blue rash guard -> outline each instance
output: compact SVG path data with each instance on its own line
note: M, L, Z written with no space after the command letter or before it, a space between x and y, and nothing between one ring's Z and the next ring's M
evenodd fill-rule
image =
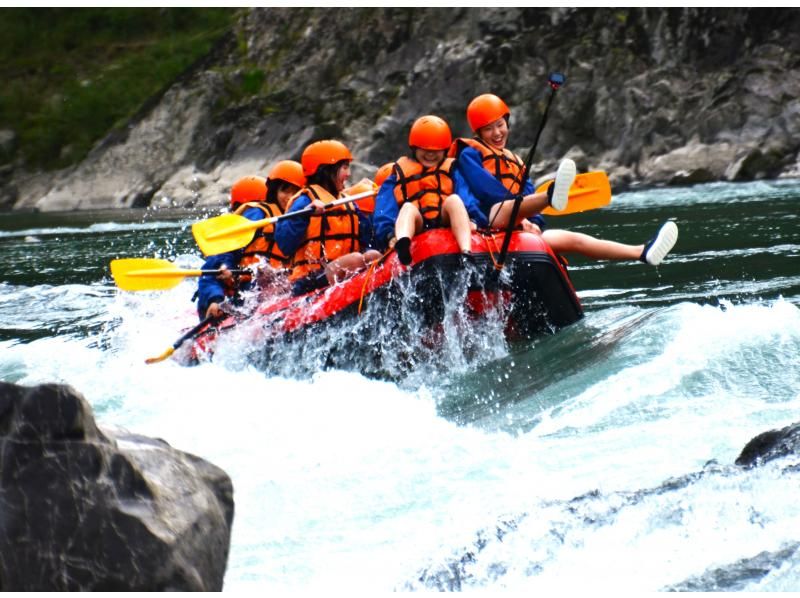
M374 216L375 236L375 243L377 248L384 252L388 246L388 242L394 234L395 223L398 215L400 207L394 195L394 189L397 183L397 175L393 173L382 183L377 196ZM458 171L453 171L453 177L454 191L462 200L470 218L479 228L484 228L489 224L487 219L470 187Z
M505 186L483 166L481 154L474 148L467 146L462 146L456 158L456 172L461 174L474 195L478 199L481 208L487 219L494 204L513 198ZM545 231L547 221L538 214L528 219ZM536 192L529 177L525 182L522 195L528 195Z
M206 311L211 303L220 303L226 298L225 285L212 274L203 274L198 281L198 287L196 295L198 303L198 315L201 320L205 318ZM202 269L216 270L224 266L232 270L237 268L244 252L244 248L235 251L209 256L203 264ZM243 212L242 216L250 220L255 221L263 219L263 213L259 208L251 207Z
M294 255L305 239L308 226L312 213L297 217L282 219L276 223L274 238L279 248L285 255L290 256ZM372 223L370 218L359 209L357 205L353 204L359 220L359 243L362 252L372 247ZM311 203L311 199L306 193L295 199L287 213L292 213L307 208Z

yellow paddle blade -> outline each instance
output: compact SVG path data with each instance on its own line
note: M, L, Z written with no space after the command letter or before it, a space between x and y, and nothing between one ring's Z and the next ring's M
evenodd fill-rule
M603 171L593 171L577 175L569 191L569 200L566 209L558 212L549 206L541 213L550 216L557 216L571 214L604 207L611 202L611 189L607 174ZM536 188L537 193L546 191L551 182L550 180Z
M174 264L166 260L154 258L126 258L113 260L110 265L112 275L118 287L127 291L165 290L176 287L186 276L198 276L202 275L202 270L186 270L177 268Z
M192 224L192 230L194 238L204 255L215 255L232 251L247 246L252 240L257 229L261 228L274 219L268 219L253 221L237 214L225 214Z
M149 365L152 364L162 362L168 358L174 353L175 349L171 347L164 352L160 355L155 357L147 358L145 359L145 363Z

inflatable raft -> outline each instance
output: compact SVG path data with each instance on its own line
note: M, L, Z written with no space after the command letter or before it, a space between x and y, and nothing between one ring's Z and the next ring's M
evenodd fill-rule
M407 332L430 347L454 302L475 322L489 315L501 317L503 334L510 340L527 339L543 333L553 332L580 319L583 311L564 264L538 234L513 231L503 269L496 268L505 233L472 233L472 259L463 259L450 230L435 229L416 236L411 245L412 263L403 267L393 250L372 267L338 284L303 295L272 298L260 304L249 314L230 317L202 330L173 357L185 364L193 364L213 358L216 347L229 336L235 335L247 344L251 359L266 365L275 362L276 350L285 355L287 346L299 347L294 360L309 360L302 352L317 339L325 339L328 353L319 365L352 369L354 362L360 363L359 369L381 370L380 360L387 350L398 352L412 339L404 338L396 323L413 315L413 324ZM383 340L392 337L399 345L388 350Z

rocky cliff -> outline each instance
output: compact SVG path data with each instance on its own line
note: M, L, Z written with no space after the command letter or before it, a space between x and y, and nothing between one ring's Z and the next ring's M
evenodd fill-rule
M375 167L404 153L409 124L422 113L436 113L448 119L456 135L468 135L465 106L477 94L491 91L503 97L512 108L512 145L523 154L533 138L547 99L546 74L557 69L569 77L553 104L532 171L535 177L550 171L563 155L573 157L581 169L607 169L616 190L631 186L800 176L800 9L644 8L594 9L365 8L355 9L270 8L249 10L208 57L140 111L123 130L113 132L96 147L84 162L64 172L7 175L0 196L17 209L55 210L112 207L222 205L231 183L244 174L263 174L278 158L298 158L305 144L320 137L337 137L347 142L357 158L355 177L373 174Z

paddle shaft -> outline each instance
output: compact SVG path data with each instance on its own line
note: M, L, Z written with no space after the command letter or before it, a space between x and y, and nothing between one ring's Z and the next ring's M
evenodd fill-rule
M524 190L524 185L525 181L529 175L530 164L533 159L540 137L546 123L550 107L557 91L563 83L563 76L560 82L554 82L551 74L549 82L551 92L542 118L532 146L524 163L522 175L519 181L520 191ZM501 270L504 265L511 239L511 233L515 227L516 219L520 209L522 200L522 194L521 193L515 198L510 219L505 234L501 250L495 265L497 270Z
M163 353L157 357L145 359L145 363L150 364L160 362L171 356L183 343L197 335L200 332L208 325L212 323L216 320L216 316L208 316L199 323L188 331L172 344L172 346Z
M279 221L285 219L303 216L314 213L317 209L311 206L294 212L289 212L281 215L244 223L208 235L206 239L211 240L250 230L256 230L265 226ZM375 195L376 191L372 190L354 195L343 197L325 205L326 210Z
M205 275L218 275L224 273L225 269L198 269L194 270L170 269L146 269L142 270L133 270L125 273L127 277L158 278L187 277L195 277ZM253 272L248 269L230 269L229 272L233 275L251 274Z

